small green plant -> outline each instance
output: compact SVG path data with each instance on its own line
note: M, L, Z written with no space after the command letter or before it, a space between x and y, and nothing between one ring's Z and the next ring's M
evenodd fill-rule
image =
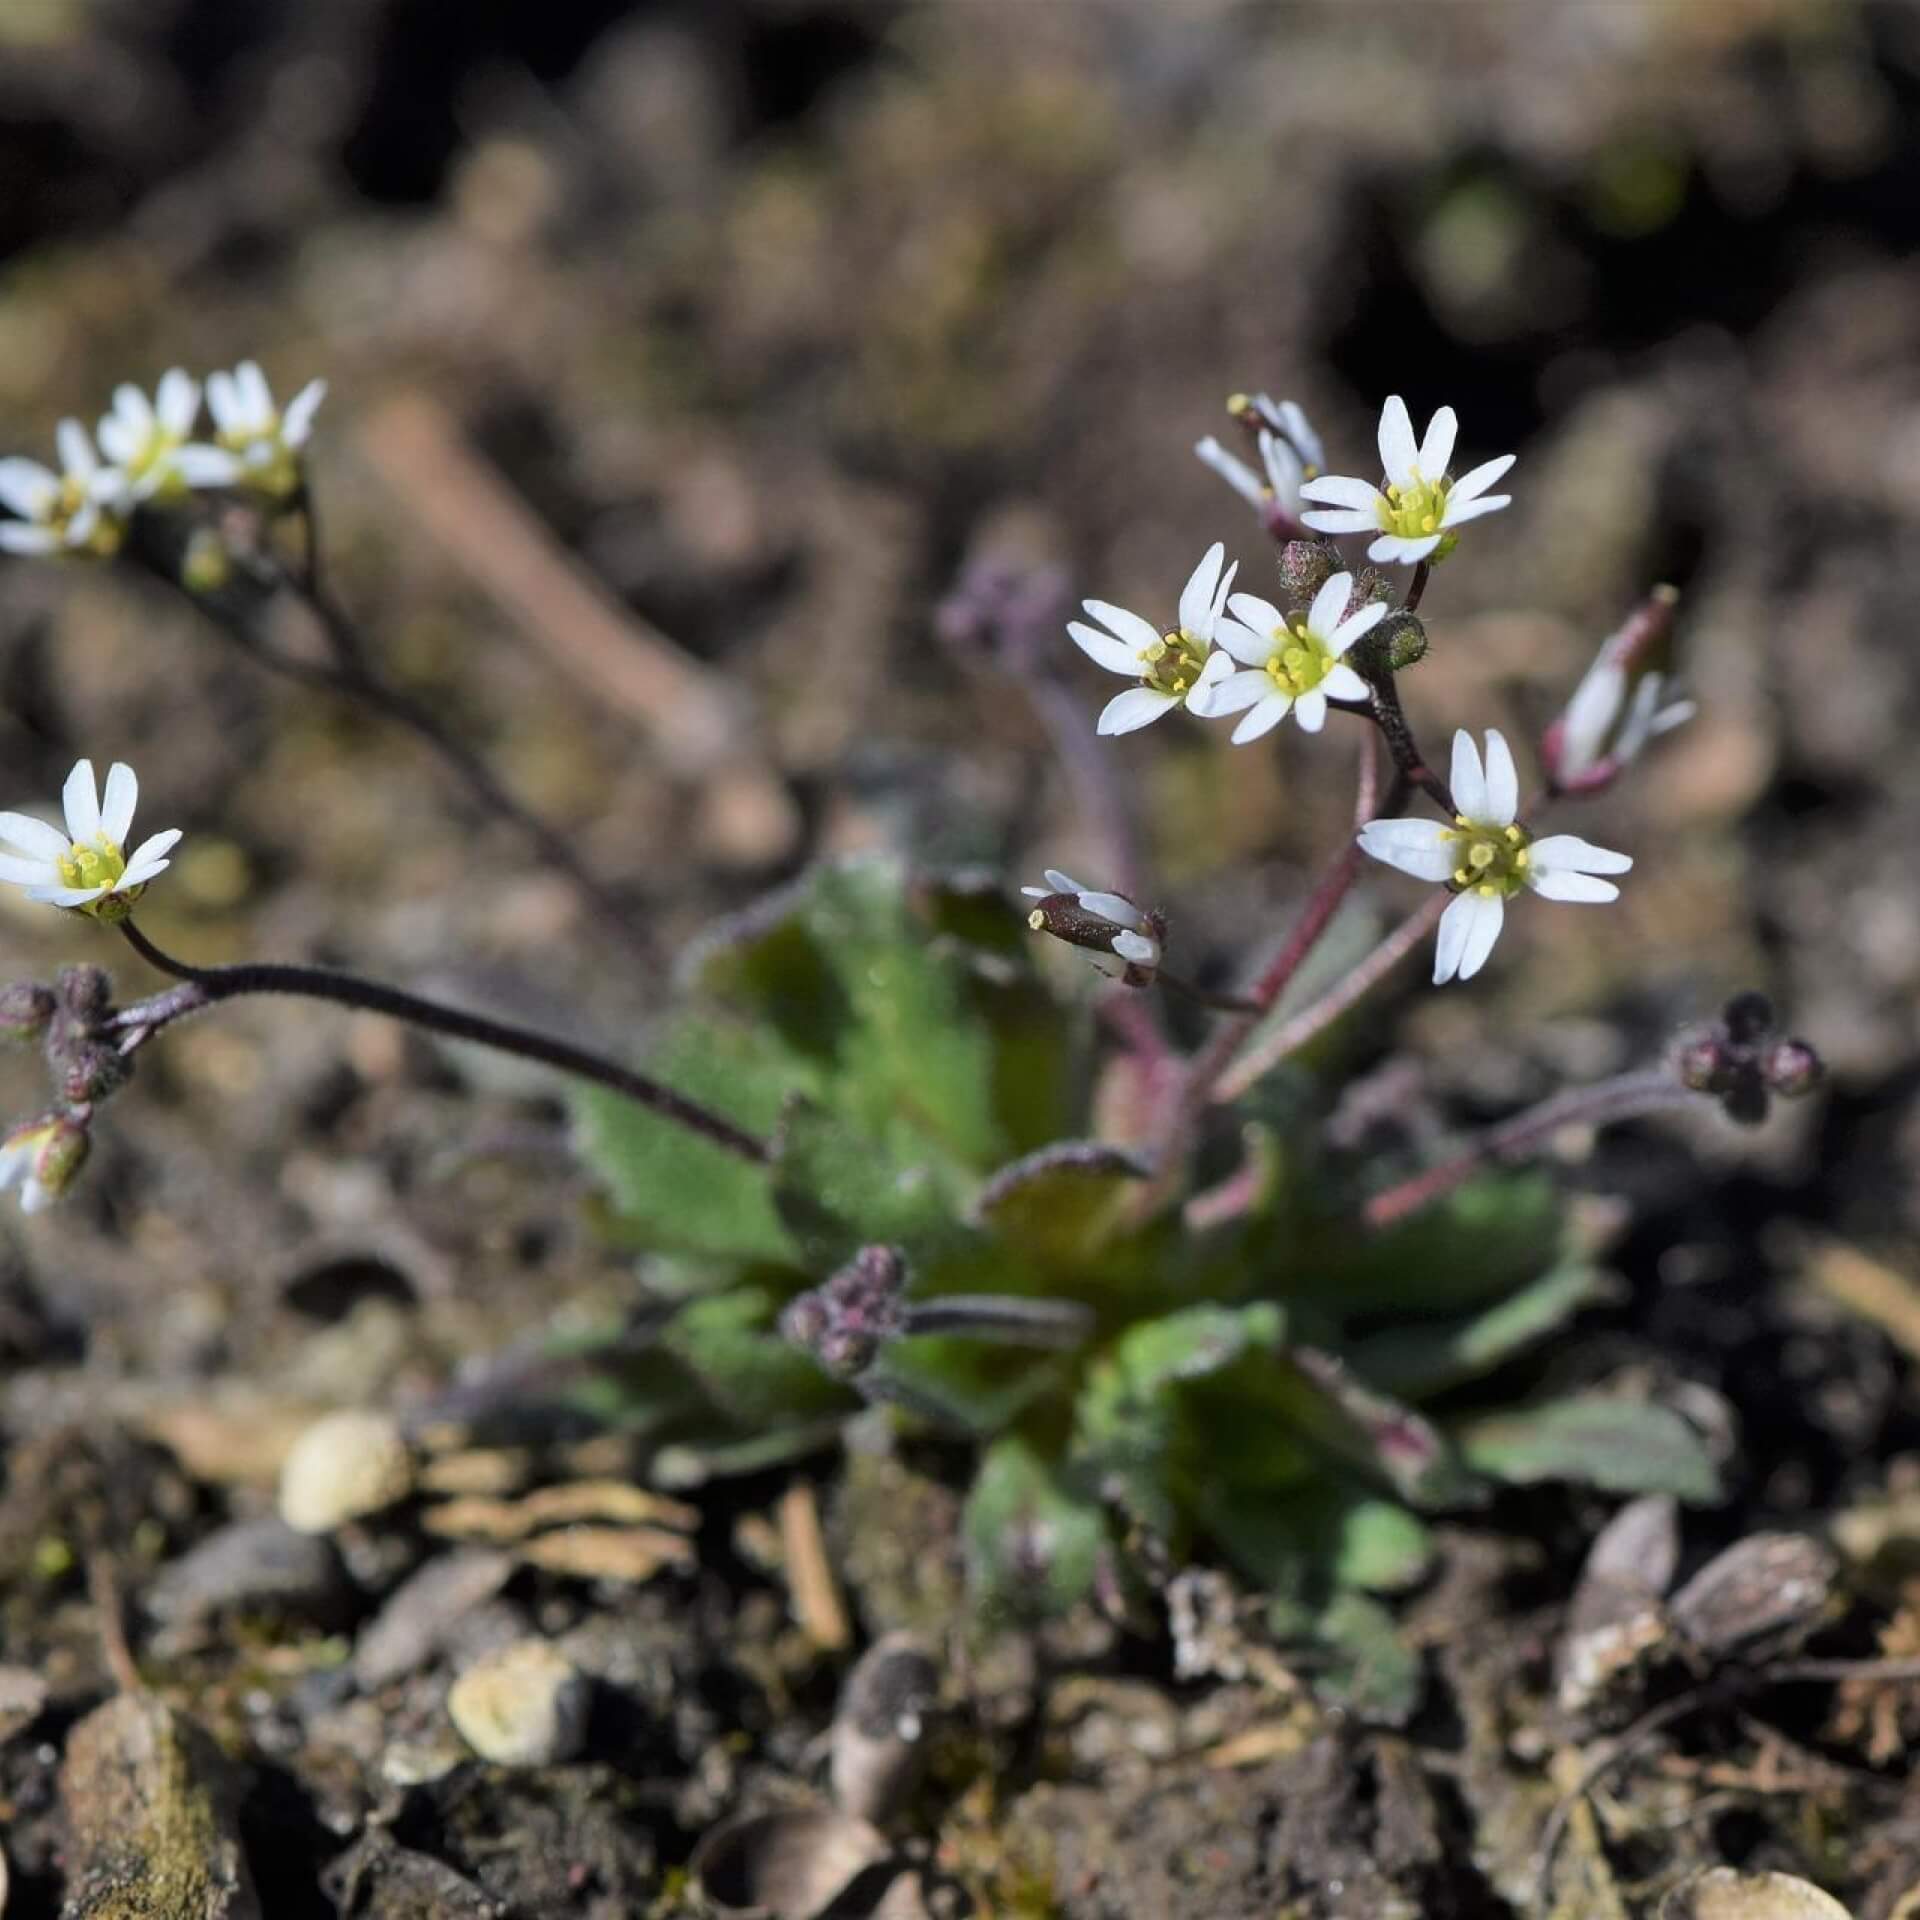
M1334 1030L1376 983L1436 933L1435 983L1473 979L1520 899L1604 904L1630 858L1538 824L1542 813L1607 788L1691 709L1672 695L1673 593L1657 589L1609 641L1540 746L1546 784L1526 806L1506 738L1457 733L1444 778L1422 750L1401 683L1429 652L1421 606L1430 578L1472 521L1502 507L1507 456L1451 478L1455 418L1443 408L1419 444L1398 398L1380 419L1381 482L1333 476L1299 408L1261 398L1231 402L1258 468L1207 440L1199 454L1247 499L1278 546L1277 602L1238 592L1221 543L1200 561L1166 625L1094 599L1067 633L1098 666L1130 680L1089 730L1055 671L1059 617L1044 587L975 574L941 613L946 637L1031 693L1111 842L1117 885L1092 889L1052 870L1018 911L995 877L928 872L888 857L821 865L690 952L645 1069L349 974L277 963L199 968L160 950L136 921L179 833L127 848L138 785L117 763L101 796L86 760L66 782L63 825L0 813L0 880L124 940L175 984L123 1007L94 965L0 993L0 1029L44 1046L54 1104L0 1143L0 1178L37 1211L78 1180L99 1110L173 1022L245 994L293 995L378 1012L544 1063L577 1083L577 1134L609 1237L643 1255L650 1310L624 1335L576 1351L577 1400L651 1439L654 1476L683 1484L817 1450L864 1406L974 1445L965 1545L981 1608L1028 1619L1093 1601L1114 1610L1197 1555L1222 1555L1268 1602L1276 1627L1323 1643L1325 1683L1378 1713L1405 1712L1415 1677L1379 1599L1418 1582L1430 1562L1429 1516L1483 1503L1501 1483L1555 1480L1711 1501L1719 1487L1712 1449L1677 1411L1614 1395L1538 1398L1514 1366L1603 1291L1593 1247L1549 1179L1521 1164L1553 1131L1707 1099L1744 1123L1817 1081L1820 1062L1751 994L1652 1067L1559 1096L1420 1165L1356 1125ZM411 726L543 845L555 840L381 683L365 644L322 590L305 450L319 388L279 415L256 369L213 386L219 446L193 443L199 389L174 374L153 404L126 389L100 432L112 466L67 422L61 473L0 462L0 547L94 563L120 553L196 601L262 659L264 611L277 593L305 599L334 650L323 677ZM1339 716L1361 730L1355 826L1241 989L1218 994L1173 971L1165 916L1141 904L1131 834L1098 735L1124 735L1183 709L1248 745L1291 720L1313 737ZM1429 899L1343 971L1307 970L1368 856L1430 885ZM1046 937L1081 949L1110 981L1096 1001L1059 991L1040 962ZM1183 1052L1154 1010L1159 992L1182 997L1211 1025ZM1364 565L1336 545L1369 534Z

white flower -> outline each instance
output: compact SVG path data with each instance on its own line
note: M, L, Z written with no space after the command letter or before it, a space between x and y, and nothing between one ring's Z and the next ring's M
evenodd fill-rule
M59 474L21 456L0 459L0 502L19 518L0 522L0 549L26 555L82 553L104 556L117 550L122 530L117 510L126 483L117 469L102 464L91 440L79 420L61 420L56 435L61 464Z
M63 789L65 833L32 816L0 811L0 881L24 887L29 900L81 911L108 922L125 918L149 881L171 864L167 856L182 834L170 829L146 839L128 856L124 851L138 799L138 779L129 765L115 762L108 774L104 804L98 794L92 762L84 759L74 766Z
M1121 894L1085 888L1060 870L1047 869L1044 887L1023 887L1022 894L1043 903L1031 912L1028 923L1034 931L1049 933L1085 950L1097 969L1113 978L1124 975L1131 967L1150 974L1160 965L1161 929L1154 918Z
M1487 730L1485 767L1470 735L1462 729L1455 734L1450 784L1457 811L1453 824L1418 818L1372 821L1361 830L1358 843L1367 854L1415 877L1448 885L1457 895L1439 923L1434 984L1472 977L1483 965L1502 929L1506 901L1526 887L1552 901L1594 903L1615 900L1619 888L1599 875L1627 872L1632 859L1568 834L1535 840L1518 822L1518 775L1508 746L1499 731Z
M1096 731L1103 735L1128 733L1192 700L1213 647L1213 638L1236 568L1225 566L1224 544L1215 543L1195 568L1180 596L1178 628L1163 634L1143 617L1100 600L1086 599L1082 608L1111 631L1104 632L1080 622L1069 622L1069 634L1090 658L1108 671L1138 679L1139 685L1114 697L1101 712Z
M91 1141L84 1123L66 1114L57 1114L13 1130L0 1144L0 1193L19 1187L23 1211L30 1214L40 1212L68 1192L88 1156Z
M1266 734L1292 711L1301 729L1317 733L1325 723L1329 698L1364 700L1369 696L1366 682L1342 657L1390 611L1383 602L1370 602L1349 614L1353 577L1343 571L1325 581L1306 615L1290 618L1269 602L1251 594L1233 594L1229 603L1236 618L1221 621L1215 637L1221 650L1207 665L1205 694L1195 709L1212 718L1249 709L1231 736L1233 744L1244 744ZM1249 670L1231 672L1229 657Z
M1384 490L1356 477L1330 476L1308 480L1301 489L1305 499L1327 503L1330 510L1303 513L1306 526L1331 535L1379 531L1367 554L1376 563L1400 562L1410 564L1444 556L1455 544L1460 525L1510 504L1509 495L1490 495L1485 491L1511 468L1516 456L1503 454L1455 480L1446 473L1456 439L1457 419L1453 409L1444 406L1431 418L1424 442L1416 445L1405 402L1397 394L1386 401L1378 429L1378 445L1385 477Z
M1290 400L1276 402L1263 393L1250 399L1237 394L1228 407L1237 417L1257 420L1257 446L1263 471L1259 474L1210 435L1196 444L1194 452L1266 519L1276 512L1298 521L1302 506L1301 483L1323 471L1325 456L1321 441L1298 404Z
M1549 728L1541 749L1554 785L1563 792L1598 792L1639 755L1650 739L1687 721L1696 710L1691 700L1669 697L1677 684L1671 671L1673 611L1679 597L1672 587L1657 588L1604 643L1558 720Z
M261 491L284 497L298 492L301 485L299 455L311 435L313 418L327 391L324 379L311 380L281 412L276 409L271 390L259 365L249 359L232 372L215 372L207 383L207 403L216 423L218 444L239 459L242 482Z
M140 387L125 383L115 389L113 411L100 420L98 432L99 446L123 474L129 499L142 502L170 489L232 485L241 472L235 455L214 447L189 442L200 411L201 386L177 367L164 374L151 401Z

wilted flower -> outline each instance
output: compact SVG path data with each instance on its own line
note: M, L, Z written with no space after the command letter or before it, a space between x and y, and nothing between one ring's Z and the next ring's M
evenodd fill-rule
M1599 792L1638 756L1650 739L1687 721L1696 709L1690 700L1671 697L1675 685L1671 657L1673 611L1679 596L1671 586L1658 587L1603 645L1567 705L1542 741L1542 755L1556 788L1569 793Z
M1158 915L1142 910L1124 894L1087 889L1059 870L1047 869L1044 887L1024 887L1023 894L1040 902L1028 916L1028 924L1035 932L1046 932L1086 951L1095 967L1110 977L1126 977L1132 985L1147 985L1160 964L1165 925Z
M1210 435L1196 444L1194 452L1267 520L1277 514L1297 523L1302 509L1301 483L1323 472L1325 457L1321 441L1301 408L1291 400L1276 402L1264 393L1253 397L1237 395L1228 403L1230 412L1253 429L1261 467L1259 473Z
M1367 854L1415 877L1448 885L1458 896L1441 917L1436 956L1434 984L1472 977L1483 965L1502 929L1506 901L1525 888L1556 901L1594 903L1617 899L1618 887L1598 875L1629 871L1631 858L1567 834L1535 840L1518 822L1518 774L1503 735L1487 730L1485 767L1470 735L1462 729L1454 737L1450 785L1457 812L1452 824L1417 818L1372 821L1362 828L1358 842Z
M126 483L116 469L102 464L93 443L79 420L61 420L56 435L61 464L59 474L21 456L0 459L0 502L19 518L0 522L0 549L24 555L87 554L106 557L118 548L123 530L117 510Z
M1367 551L1371 561L1411 564L1444 557L1454 547L1460 525L1510 504L1509 495L1489 495L1485 491L1509 470L1517 456L1504 455L1484 463L1456 480L1446 472L1455 444L1458 417L1448 406L1433 414L1423 443L1416 444L1405 402L1397 394L1386 401L1378 428L1378 446L1384 472L1385 490L1357 477L1327 476L1308 480L1301 489L1305 500L1327 503L1327 509L1302 514L1305 525L1328 534L1380 533Z
M232 372L215 372L207 383L207 402L216 424L218 444L238 458L240 483L283 499L298 492L302 484L299 456L310 436L313 418L327 391L324 379L311 380L281 412L276 408L270 388L259 365L249 359Z
M1367 602L1349 614L1353 577L1343 571L1326 580L1305 615L1288 616L1259 596L1235 593L1229 601L1235 618L1221 621L1216 637L1221 651L1209 664L1203 712L1210 718L1249 709L1230 737L1235 745L1263 736L1292 711L1301 729L1317 733L1325 723L1329 698L1365 700L1368 685L1342 657L1390 611L1383 602ZM1225 666L1228 656L1248 670L1235 672Z
M1068 631L1082 651L1106 670L1138 679L1141 684L1114 697L1101 712L1097 729L1102 735L1130 733L1192 700L1213 646L1214 635L1236 568L1225 566L1224 544L1215 542L1191 574L1179 599L1179 627L1164 634L1141 616L1100 600L1084 600L1083 609L1110 630L1104 633L1081 622L1069 622Z
M98 430L99 447L122 474L127 499L136 502L185 488L231 485L240 477L239 462L233 454L211 446L189 443L200 410L201 386L177 367L164 374L152 400L136 385L123 384L115 389L113 411L101 419Z
M149 881L171 863L166 856L181 837L180 830L166 830L143 841L130 856L123 852L137 803L139 785L131 766L117 762L109 769L104 804L98 795L92 762L84 759L74 766L62 790L66 833L28 815L0 811L0 882L22 886L30 900L85 912L106 922L125 918Z
M65 1113L47 1116L18 1128L0 1141L0 1192L18 1188L24 1212L37 1213L65 1195L76 1180L90 1151L90 1137L83 1120Z

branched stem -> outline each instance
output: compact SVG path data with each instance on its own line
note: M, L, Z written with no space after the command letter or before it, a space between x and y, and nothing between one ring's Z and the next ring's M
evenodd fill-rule
M184 963L160 949L129 919L119 923L119 930L142 959L184 984L120 1011L112 1022L129 1052L178 1019L234 997L258 994L289 995L375 1013L460 1041L465 1041L530 1060L610 1089L752 1164L769 1164L773 1153L767 1142L655 1080L606 1057L539 1032L458 1010L356 975L304 965L251 963L205 968Z
M1574 1125L1601 1126L1691 1104L1702 1099L1664 1067L1627 1072L1603 1081L1557 1094L1482 1133L1458 1155L1375 1194L1363 1210L1367 1226L1377 1229L1387 1227L1446 1196L1488 1164L1528 1157L1560 1130Z

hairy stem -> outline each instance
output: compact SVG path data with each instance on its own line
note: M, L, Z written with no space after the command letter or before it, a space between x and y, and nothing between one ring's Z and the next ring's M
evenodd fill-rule
M1069 1350L1083 1343L1094 1328L1093 1310L1076 1301L1003 1295L951 1295L906 1303L906 1335L955 1334L1016 1346Z
M772 1160L770 1145L716 1113L643 1074L593 1052L535 1031L472 1014L348 973L299 965L251 963L205 968L184 963L160 949L129 918L118 928L140 957L185 985L120 1011L112 1022L132 1046L141 1044L172 1021L235 997L259 994L289 995L375 1013L457 1040L469 1042L532 1061L610 1089L749 1162L764 1165Z
M1575 1125L1600 1126L1691 1104L1704 1097L1683 1086L1667 1067L1633 1071L1555 1095L1482 1133L1462 1153L1373 1195L1363 1211L1367 1226L1378 1229L1392 1225L1451 1193L1488 1164L1528 1158L1561 1129Z

